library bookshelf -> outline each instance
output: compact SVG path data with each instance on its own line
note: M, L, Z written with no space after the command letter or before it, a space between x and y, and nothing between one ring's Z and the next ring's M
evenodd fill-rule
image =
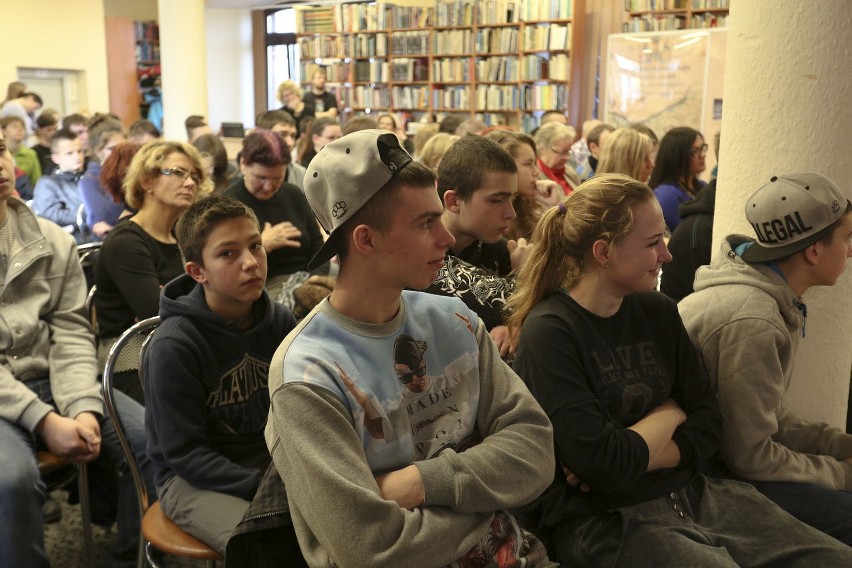
M729 0L625 0L625 10L627 14L627 20L623 28L623 32L666 31L671 30L722 27L726 27L728 23L729 9Z
M573 109L570 86L577 71L572 63L582 43L582 26L577 24L572 15L583 12L583 0L559 0L552 2L523 2L519 0L449 0L401 6L393 3L352 3L343 5L300 8L296 19L302 77L307 83L317 66L323 66L345 113L394 112L418 119L426 112L438 119L450 113L483 120L487 123L533 128L541 111L557 109L568 112Z

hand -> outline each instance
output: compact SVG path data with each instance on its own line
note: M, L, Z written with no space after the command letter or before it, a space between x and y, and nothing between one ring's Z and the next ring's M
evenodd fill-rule
M273 225L268 222L265 223L261 236L262 242L265 249L269 252L285 247L289 247L298 248L302 246L299 240L302 234L300 230L291 223L287 221Z
M491 337L494 341L499 351L501 357L505 357L510 351L511 344L508 326L502 325L493 328L489 333Z
M573 487L579 487L581 492L589 492L590 490L589 486L581 481L574 473L570 471L568 467L564 465L562 465L563 472L565 473L567 483Z
M91 428L91 421L96 420L91 413L81 413L82 422L61 416L54 412L50 412L41 420L36 428L36 432L45 443L51 452L70 459L74 463L81 463L93 461L99 454L101 441L99 427Z
M411 510L423 504L425 497L425 493L420 472L416 465L412 464L402 469L379 476L375 478L382 496L386 500L395 501L400 507Z
M512 267L514 271L519 270L524 263L529 253L530 248L525 238L521 238L516 241L510 239L507 245L509 250Z
M558 205L565 197L564 193L558 183L549 179L536 180L536 191L535 198L546 205L551 206Z
M108 223L104 221L98 221L92 228L92 232L101 239L114 227Z

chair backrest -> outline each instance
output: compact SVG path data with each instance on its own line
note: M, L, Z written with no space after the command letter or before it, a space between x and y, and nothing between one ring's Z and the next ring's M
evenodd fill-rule
M77 249L78 253L78 257L84 273L88 287L91 288L95 281L95 268L97 260L102 244L101 242L92 242L78 245Z
M110 417L114 425L121 446L135 483L137 492L140 520L143 516L149 502L147 492L137 460L128 440L123 423L116 407L114 393L114 369L121 353L138 336L146 336L140 356L140 362L148 340L160 323L160 316L155 316L136 323L122 334L111 348L105 364L103 375L103 386L105 403Z

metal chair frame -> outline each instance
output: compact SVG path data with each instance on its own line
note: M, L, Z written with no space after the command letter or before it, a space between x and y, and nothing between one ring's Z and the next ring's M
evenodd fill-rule
M143 357L153 333L160 324L160 316L155 316L136 323L122 334L110 350L103 373L104 398L111 418L114 423L119 440L132 474L138 497L137 501L141 523L137 564L138 568L144 568L146 560L150 566L158 567L156 560L152 558L152 544L146 537L142 528L146 516L154 512L160 511L158 507L148 506L148 495L138 463L126 435L123 423L115 405L113 381L114 368L120 354L132 339L138 335L145 335L140 354L139 374L141 379L143 370L142 365ZM207 566L215 566L215 561L222 559L220 555L208 547L209 551L204 551L204 555L197 557L206 561ZM175 526L173 530L183 532L179 527Z

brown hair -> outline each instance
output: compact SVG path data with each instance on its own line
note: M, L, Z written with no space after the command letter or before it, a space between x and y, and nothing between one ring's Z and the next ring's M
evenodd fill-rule
M220 222L230 219L244 217L250 219L260 231L260 225L254 212L246 205L234 198L220 195L213 195L197 201L187 209L179 219L175 227L175 234L184 262L195 262L203 267L203 259L202 252L210 234Z

